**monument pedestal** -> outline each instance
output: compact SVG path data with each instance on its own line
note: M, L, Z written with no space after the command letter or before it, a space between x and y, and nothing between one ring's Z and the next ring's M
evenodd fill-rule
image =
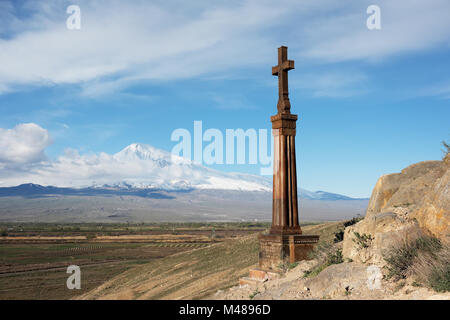
M259 257L259 268L263 270L272 271L280 271L280 267L286 264L308 259L308 253L312 250L319 240L319 236L315 235L290 234L259 234L259 241L260 246Z

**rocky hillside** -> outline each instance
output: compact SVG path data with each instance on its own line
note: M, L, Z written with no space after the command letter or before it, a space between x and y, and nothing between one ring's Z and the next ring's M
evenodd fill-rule
M335 239L322 238L312 255L313 260L300 262L278 279L256 282L252 285L238 286L216 293L212 298L221 299L421 299L450 299L450 255L449 236L450 214L450 157L448 156L442 161L428 161L415 164L405 168L402 172L383 176L379 179L373 191L368 207L365 218L355 224L355 219L344 223L345 228L342 241L342 232L334 232Z
M383 263L383 250L402 242L413 240L423 235L427 235L438 238L445 242L449 241L450 227L450 158L448 154L444 161L427 161L414 164L397 173L382 176L378 181L371 196L365 218L360 222L353 226L346 228L344 236L343 251L344 257L361 262Z
M224 290L219 290L208 299L225 300L319 300L325 299L354 300L382 300L386 299L399 300L450 300L450 293L439 293L425 287L419 287L408 284L382 280L379 287L371 289L368 285L368 275L367 266L352 262L346 262L331 265L314 278L305 278L304 273L314 266L315 261L301 261L296 267L288 271L280 278L257 283L253 285L237 286Z

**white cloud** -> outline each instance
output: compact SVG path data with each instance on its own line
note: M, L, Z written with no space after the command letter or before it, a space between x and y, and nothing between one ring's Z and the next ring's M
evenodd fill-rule
M366 9L371 1L351 0L347 1L335 0L276 1L246 0L241 2L213 1L158 2L132 1L81 0L76 2L81 7L82 21L81 31L67 31L65 21L68 16L60 1L39 2L27 1L23 6L33 14L18 18L16 9L8 2L3 5L5 14L0 17L0 91L19 90L21 85L80 84L84 96L91 97L117 91L142 80L153 80L162 81L211 75L230 74L251 67L271 66L276 60L276 47L283 43L291 47L290 55L297 60L297 66L306 65L311 61L318 63L333 63L343 61L374 61L404 53L426 50L441 46L448 47L450 36L450 2L446 0L377 1L381 8L382 30L369 31L366 27Z
M320 15L316 18L311 19L305 29L305 45L302 49L302 54L306 57L332 62L355 60L361 60L376 61L391 56L409 52L421 51L434 48L440 45L447 47L450 43L450 19L447 18L450 11L450 2L445 0L436 0L424 1L418 0L402 1L380 0L375 3L381 8L381 30L367 30L366 25L366 20L368 16L365 11L368 5L373 3L365 1L344 2L341 8L346 8L346 11L329 12L329 15Z
M295 81L291 81L292 86L310 91L314 97L321 97L342 98L360 95L367 92L366 84L369 78L364 74L356 71L352 72L341 72L330 72L310 74L305 74L298 77Z
M41 161L41 160L45 159L44 150L51 142L51 141L48 131L33 123L25 123L17 125L12 129L4 129L0 128L0 163L4 164L27 164Z
M88 81L97 81L102 77L110 84L103 87L108 91L120 87L120 81L136 81L148 79L156 79L160 80L193 77L210 72L237 66L254 64L261 60L261 53L271 48L266 38L256 33L265 22L277 20L286 9L274 8L260 1L250 0L238 5L219 4L215 5L205 3L196 10L195 6L188 4L181 10L170 5L158 5L140 1L129 2L107 1L81 1L82 26L80 31L68 31L65 26L66 13L58 7L37 8L37 12L29 20L40 22L42 26L36 30L29 30L21 32L11 39L0 39L0 84L26 84L45 85L51 83L84 83ZM119 81L111 81L108 76L114 76ZM91 90L86 90L87 95L93 94ZM186 14L190 9L194 12Z

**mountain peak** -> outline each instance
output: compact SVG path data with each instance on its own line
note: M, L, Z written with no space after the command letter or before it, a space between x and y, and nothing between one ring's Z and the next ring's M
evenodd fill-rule
M144 160L154 160L152 161L162 160L169 161L171 157L170 153L153 147L149 145L140 143L134 143L129 145L114 155L116 159L133 160L137 159Z
M121 150L119 153L124 152L132 152L139 153L153 151L159 150L157 151L162 151L155 148L153 146L141 143L132 143Z
M82 188L91 187L95 188L140 189L153 189L176 190L200 189L248 191L263 191L270 192L272 188L272 182L270 178L252 174L224 172L198 164L189 159L181 157L170 152L156 148L150 145L135 142L127 146L115 154L104 154L89 156L79 156L75 159L69 157L61 159L53 164L52 170L45 176L30 180L41 185L70 188ZM316 193L300 189L300 196L304 198L319 199L329 198L327 194ZM32 184L26 184L19 188L26 189L50 188ZM75 172L69 181L67 178L67 172ZM335 194L331 199L340 199Z

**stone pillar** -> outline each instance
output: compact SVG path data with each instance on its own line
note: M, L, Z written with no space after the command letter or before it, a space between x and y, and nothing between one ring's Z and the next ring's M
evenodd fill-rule
M278 76L279 82L279 98L277 106L278 113L271 118L274 141L274 158L272 224L269 233L259 235L260 244L259 261L259 267L264 270L278 270L284 264L291 263L308 258L308 253L319 240L319 236L313 235L303 235L299 223L297 188L297 180L295 146L296 127L297 115L290 113L291 107L288 92L288 71L294 69L294 61L287 59L287 47L282 46L278 50L278 65L272 68L272 74Z
M275 234L302 234L299 223L298 216L297 189L297 181L295 147L295 140L297 115L291 114L278 114L271 117L274 140L274 154L273 195L272 218L272 225L270 233Z
M298 261L308 259L308 254L319 240L319 236L313 235L302 235L302 231L299 223L298 206L295 143L296 127L297 115L286 113L280 113L271 117L274 142L274 158L272 219L272 225L268 234L263 234L259 235L260 248L259 257L259 268L268 271L280 271L280 268L284 265Z

